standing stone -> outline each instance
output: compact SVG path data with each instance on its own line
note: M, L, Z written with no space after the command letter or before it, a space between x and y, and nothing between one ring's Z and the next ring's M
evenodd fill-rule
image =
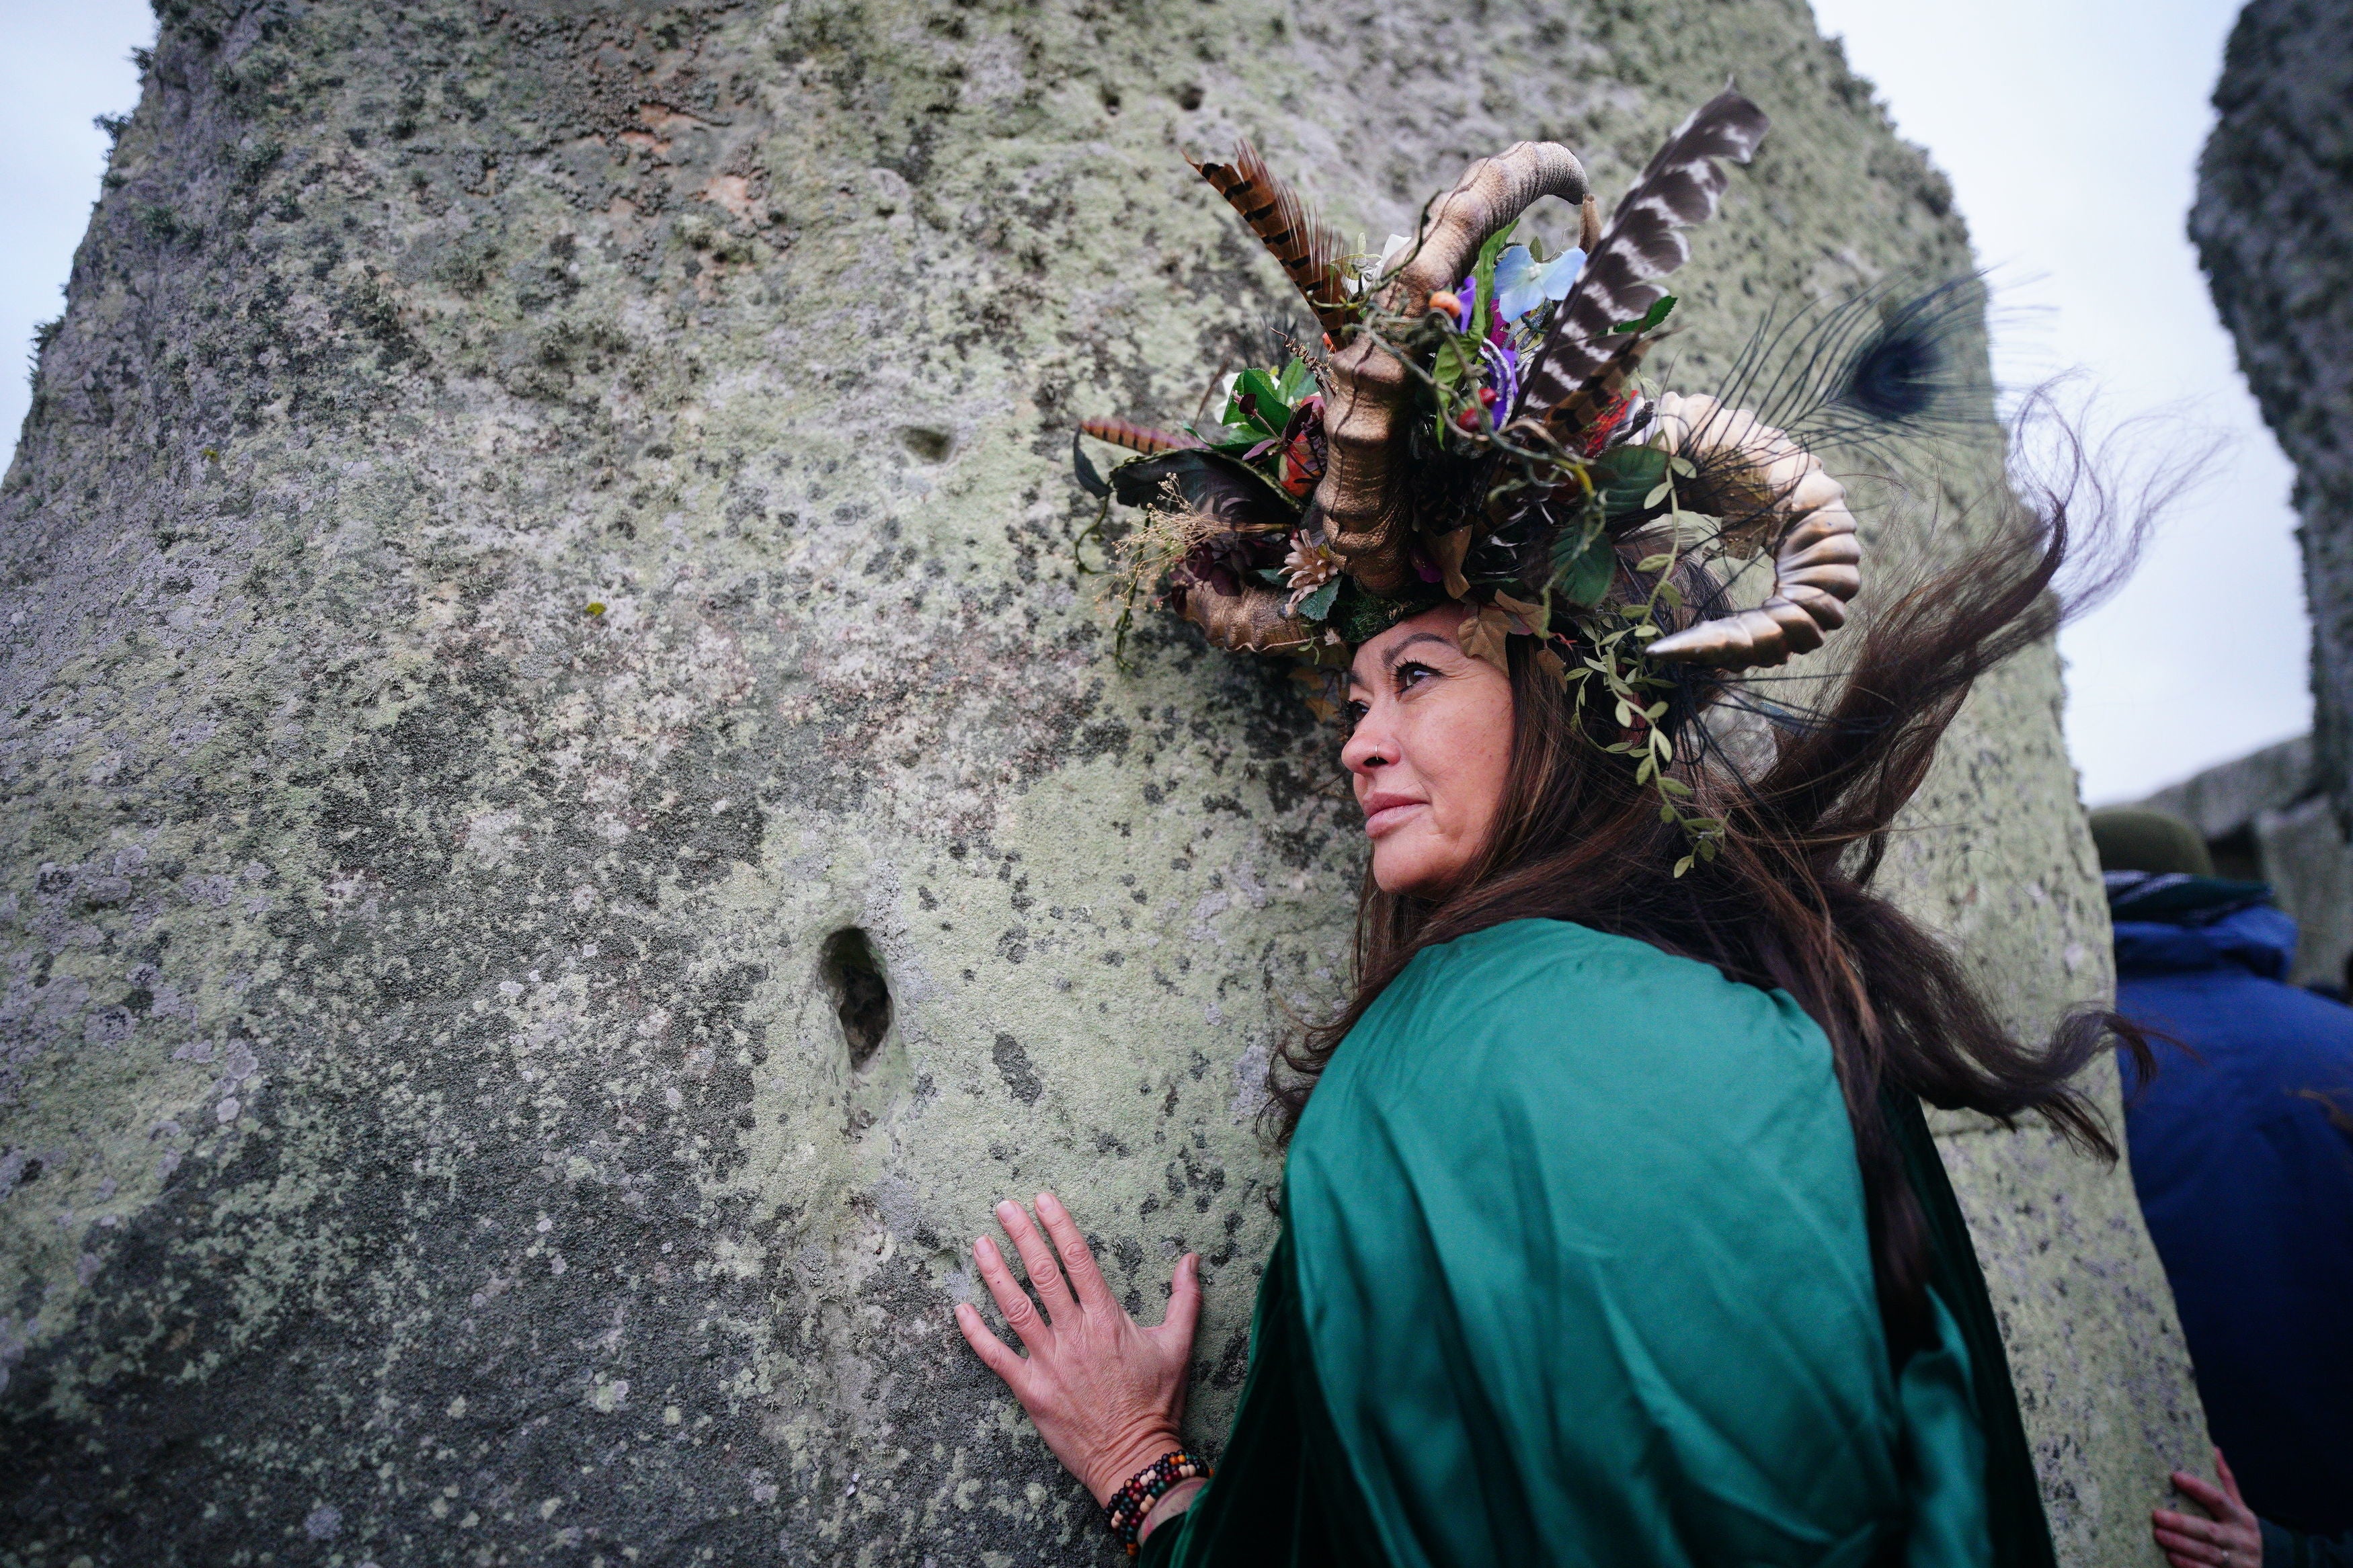
M2294 492L2313 626L2316 784L2333 798L2339 833L2353 820L2353 5L2345 0L2253 0L2232 29L2214 100L2220 118L2201 157L2198 199L2189 223L2221 317L2235 340L2239 363L2281 447L2298 470ZM2219 605L2215 631L2227 628L2231 606Z
M990 1200L1050 1185L1069 1195L1131 1306L1153 1313L1180 1250L1207 1257L1194 1423L1213 1438L1231 1412L1280 1164L1251 1129L1270 1044L1340 986L1360 857L1335 749L1280 671L1150 625L1122 671L1073 545L1090 513L1066 479L1071 422L1094 411L1187 415L1215 369L1262 352L1280 280L1181 161L1247 132L1375 244L1472 158L1524 135L1565 139L1613 189L1734 68L1777 128L1687 274L1689 376L1721 368L1761 300L1968 265L1949 196L1794 3L1187 5L168 0L142 103L119 144L0 503L0 1562L67 1563L1099 1563L1096 1518L952 1326ZM2031 1134L1946 1129L2009 1333L2065 1562L2147 1563L2145 1512L2201 1425L2127 1181ZM2105 923L2058 731L2055 662L2037 649L1973 703L1896 858L1906 891L2026 1022L2106 993ZM1900 447L1905 482L1947 512L2000 484L2000 442L1986 429Z

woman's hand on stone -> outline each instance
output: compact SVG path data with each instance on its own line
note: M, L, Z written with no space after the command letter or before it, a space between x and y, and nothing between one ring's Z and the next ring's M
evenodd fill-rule
M2152 1510L2153 1538L2174 1568L2262 1568L2263 1548L2259 1519L2242 1501L2237 1483L2219 1448L2214 1458L2221 1486L2218 1488L2186 1471L2174 1472L2171 1479L2175 1487L2194 1500L2211 1518L2203 1519L2163 1510Z
M1035 1204L1046 1234L1042 1237L1018 1204L1001 1202L994 1213L1019 1255L1037 1300L1034 1303L989 1237L977 1238L972 1250L979 1272L1004 1317L1028 1352L1026 1358L1004 1344L970 1302L956 1306L957 1325L982 1361L1007 1383L1055 1456L1103 1504L1126 1480L1182 1443L1176 1436L1200 1298L1198 1255L1187 1253L1176 1265L1165 1321L1155 1328L1143 1328L1115 1301L1075 1223L1051 1193L1042 1193Z

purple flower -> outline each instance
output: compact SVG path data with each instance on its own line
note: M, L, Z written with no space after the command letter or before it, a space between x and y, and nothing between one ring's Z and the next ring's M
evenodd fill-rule
M1506 345L1491 342L1482 343L1482 356L1487 367L1487 383L1497 393L1497 401L1490 411L1493 425L1498 427L1510 418L1520 393L1516 351Z
M1459 311L1455 330L1468 333L1476 316L1480 296L1478 281L1475 274L1464 280L1455 292Z

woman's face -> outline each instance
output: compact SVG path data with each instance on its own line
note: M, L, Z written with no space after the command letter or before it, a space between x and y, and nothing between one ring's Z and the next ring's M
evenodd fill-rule
M1449 604L1401 622L1358 649L1349 673L1349 697L1356 727L1343 752L1372 843L1374 880L1385 893L1436 897L1446 892L1487 843L1502 800L1513 732L1513 703L1508 678L1492 665L1461 653L1455 637L1464 612Z

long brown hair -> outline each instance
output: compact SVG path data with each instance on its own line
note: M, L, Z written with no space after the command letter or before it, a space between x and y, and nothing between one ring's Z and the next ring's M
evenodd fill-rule
M1356 993L1337 1017L1284 1046L1271 1087L1275 1129L1286 1139L1340 1041L1419 951L1505 921L1535 916L1573 921L1712 964L1731 979L1789 993L1827 1034L1856 1142L1882 1311L1898 1349L1927 1339L1926 1220L1905 1174L1882 1095L1912 1094L1937 1107L1975 1109L2006 1124L2036 1115L2079 1148L2112 1161L2117 1152L2098 1111L2071 1083L2113 1038L2147 1059L2141 1033L2104 1009L2073 1011L2039 1050L2007 1031L1946 945L1872 890L1894 816L1924 779L1940 739L1979 675L2056 628L2060 603L2051 588L2070 551L2067 504L2052 497L2042 514L2021 510L1958 567L1921 584L1873 616L1830 707L1780 731L1774 757L1752 780L1721 765L1684 769L1700 804L1728 825L1719 855L1676 879L1671 868L1690 847L1681 828L1661 820L1658 794L1636 784L1630 760L1601 749L1620 737L1607 702L1584 702L1540 667L1530 638L1512 638L1514 736L1497 836L1451 894L1438 901L1382 892L1366 876L1356 924ZM1630 565L1654 544L1630 540L1622 552ZM1715 695L1704 689L1681 700L1693 710Z

